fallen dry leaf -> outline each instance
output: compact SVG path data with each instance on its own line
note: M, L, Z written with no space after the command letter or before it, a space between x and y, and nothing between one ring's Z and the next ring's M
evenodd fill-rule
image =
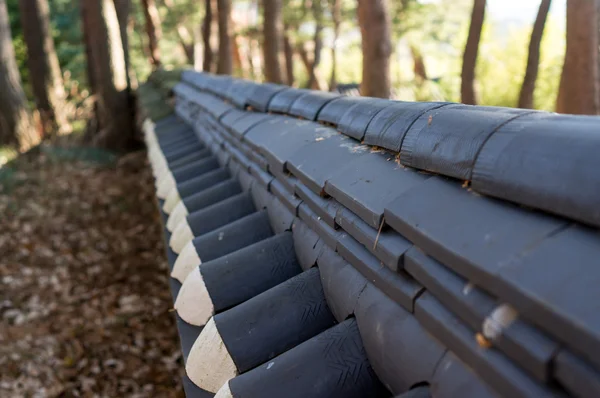
M167 281L167 269L151 174L147 166L145 153L137 152L122 158L115 164L103 166L76 160L51 161L43 152L23 157L6 166L15 169L11 184L0 185L0 364L0 397L108 396L147 397L183 397L181 382L183 368L173 315L169 312L172 304Z

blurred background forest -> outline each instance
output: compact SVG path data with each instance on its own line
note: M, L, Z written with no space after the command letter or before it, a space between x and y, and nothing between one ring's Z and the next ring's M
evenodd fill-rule
M127 73L128 88L133 90L156 69L189 67L251 79L328 90L360 84L361 94L407 101L447 101L486 105L530 108L568 113L598 114L598 18L600 8L597 0L374 0L114 0L114 12L121 30ZM54 131L88 130L98 98L90 82L93 78L89 60L98 45L91 22L85 23L85 9L107 0L0 0L6 3L16 63L29 108L34 111L34 124L41 125L41 135ZM29 46L41 41L43 54L55 52L45 63L52 66L51 90L58 90L68 127L48 118L35 89L35 57L28 48L27 30L47 23L49 38L45 39L43 29L30 33ZM563 95L559 96L561 77L567 77ZM571 56L565 57L568 38L571 42ZM110 15L104 18L110 38ZM10 142L0 134L0 145ZM109 44L107 52L115 51Z
M463 51L470 23L472 0L390 1L392 28L391 84L399 100L442 100L460 102L460 76ZM486 84L479 84L481 105L517 106L520 88L525 71L528 45L539 2L535 0L520 1L490 0L483 29L477 66L477 80ZM89 93L86 76L85 57L79 6L80 0L53 0L49 2L53 38L67 90L76 100ZM194 35L197 41L206 9L199 0L156 0L157 31L162 31L158 41L160 60L164 65L184 66L194 60L186 57L187 46L193 51ZM554 110L565 49L565 0L554 0L547 21L541 48L540 70L534 101L536 109ZM234 68L235 76L264 80L260 56L260 32L262 24L258 1L246 0L233 0L232 16L235 41L246 60ZM340 57L337 68L337 80L341 83L359 83L361 79L361 38L357 20L355 0L342 0L340 35L336 45ZM310 10L310 0L284 0L284 22L288 38L295 46L314 49L315 13ZM145 27L143 1L133 1L128 31L132 66L138 79L143 82L151 71ZM19 18L18 0L7 0L17 61L28 98L33 101L26 62L27 52ZM322 53L318 69L324 77L330 77L332 65L331 49L334 37L334 23L331 10L323 6L321 19ZM294 85L304 87L310 77L299 53L295 50ZM424 91L417 87L414 65L414 56L421 57L429 86Z

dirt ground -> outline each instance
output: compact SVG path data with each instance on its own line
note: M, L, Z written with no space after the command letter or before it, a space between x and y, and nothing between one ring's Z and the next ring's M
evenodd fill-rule
M22 156L0 170L0 397L183 397L181 385L182 360L178 343L167 279L167 268L150 172L142 151L117 159L106 153L70 148L42 148Z

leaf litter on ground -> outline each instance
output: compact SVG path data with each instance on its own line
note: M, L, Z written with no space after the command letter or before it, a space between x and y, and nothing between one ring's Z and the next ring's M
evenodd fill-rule
M143 150L120 158L88 148L43 148L13 160L2 168L10 170L0 182L0 368L0 397L182 397L181 377L183 368L173 315L161 229L155 201L151 174Z

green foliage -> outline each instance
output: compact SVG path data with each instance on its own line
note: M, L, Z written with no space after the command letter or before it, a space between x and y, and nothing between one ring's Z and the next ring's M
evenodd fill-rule
M80 16L80 0L49 0L52 32L56 51L63 74L66 74L65 85L68 93L72 90L79 91L88 89L86 65L86 58ZM162 19L163 39L159 42L164 64L182 66L187 62L180 46L179 38L176 33L176 24L183 24L191 33L200 26L203 15L203 7L199 7L200 2L193 0L172 0L173 8L167 8L163 0L157 0L157 5ZM144 27L144 14L139 0L131 0L131 16L134 28L129 30L130 56L133 69L139 81L145 81L152 70L144 49L147 44ZM19 10L19 0L7 0L15 53L25 92L32 103L33 101L27 65L27 51L22 31Z
M18 152L14 149L16 148L5 146L0 146L0 168L14 159L18 154Z
M480 47L476 75L476 89L479 96L479 100L482 105L516 107L518 103L519 94L525 71L531 27L510 28L501 35L497 33L501 27L488 20L484 26ZM541 47L541 57L534 101L535 109L554 111L564 56L565 47L564 34L556 20L548 19ZM446 100L460 102L460 73L462 58L461 53L448 60L447 65L448 73L440 79L440 88ZM455 44L456 48L462 49L461 45Z
M188 61L181 45L181 41L177 33L177 26L180 25L185 28L193 39L195 31L199 30L204 16L204 2L195 0L155 0L161 19L162 37L159 43L159 47L161 55L161 62L165 65L180 67L187 65ZM132 0L131 18L133 19L133 31L129 30L130 55L132 66L139 82L145 81L152 71L146 52L147 41L144 14L140 0Z
M52 30L55 47L62 71L69 71L72 80L86 85L85 59L79 14L79 1L75 0L49 0ZM14 49L18 67L23 83L24 89L28 97L32 102L32 93L29 81L29 72L27 66L27 50L22 31L19 10L19 0L7 0Z
M392 27L392 35L395 41L411 30L422 29L428 23L440 23L439 18L440 14L435 11L439 9L437 4L427 4L422 3L417 0L403 0L399 1L393 1L389 3L390 7L390 12Z
M392 42L394 51L391 62L391 72L394 91L402 100L460 100L460 71L469 22L472 0L396 0L389 1L392 26ZM514 29L500 28L487 13L477 67L477 88L481 104L485 105L516 106L525 68L531 25L520 25ZM67 91L80 92L86 88L86 61L80 22L79 0L50 0L51 20L57 54L64 74ZM193 38L204 18L204 2L196 0L156 0L161 18L163 36L159 43L163 64L178 67L184 66L187 62L176 27L183 26ZM312 5L314 1L321 1L324 47L319 68L324 77L329 78L332 62L329 46L332 42L332 0L285 0L283 14L293 40L297 43L313 40L316 19ZM535 104L538 109L553 110L564 56L564 25L553 19L551 14L547 24L542 44L541 60L535 95ZM357 26L356 0L342 0L341 38L338 44L338 81L342 83L359 82L361 78L361 58L360 33ZM144 16L140 0L132 0L131 14L132 24L129 30L130 60L138 81L144 82L152 71L145 48L147 44ZM31 99L26 47L23 38L17 0L7 0L16 58L27 95ZM248 19L257 23L234 27L238 34L261 38L262 20L261 2L256 0L233 0L237 11L254 14ZM423 54L429 80L421 84L416 84L413 73L413 60L409 49L413 45ZM299 59L294 66L298 85L302 85L308 78L306 69Z
M393 25L396 33L401 32L400 43L400 53L402 47L411 44L416 45L423 55L430 80L422 88L415 84L412 69L412 58L410 54L394 53L392 61L392 77L396 92L400 92L400 98L406 100L442 100L460 102L460 93L462 57L468 31L470 10L472 6L472 0L441 0L435 3L421 4L410 9L410 16L403 17L412 20L412 28L405 30ZM528 25L513 27L502 25L493 20L493 16L488 13L482 34L476 73L476 87L481 105L516 107L527 61L527 53L533 21ZM537 109L554 111L555 103L565 50L564 26L551 17L547 21L541 48L541 57L534 104ZM403 19L397 19L395 23L402 24Z
M51 10L54 42L60 65L62 70L68 70L73 80L87 84L86 79L86 64L85 53L80 16L79 1L69 0L49 1Z
M175 34L175 27L177 24L181 24L191 31L201 25L204 15L204 1L176 0L172 0L173 6L168 8L165 5L164 1L158 0L157 5L158 5L162 23L166 36L170 36Z

